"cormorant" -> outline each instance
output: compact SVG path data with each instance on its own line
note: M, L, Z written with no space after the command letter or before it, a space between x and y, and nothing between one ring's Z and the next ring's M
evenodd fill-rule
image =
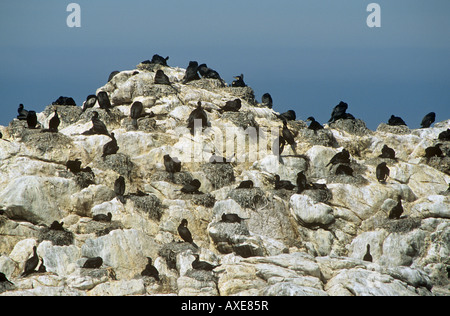
M307 122L309 121L311 122L308 128L308 129L316 131L319 130L324 129L324 128L320 123L316 121L314 117L310 117L306 120Z
M288 190L292 190L296 187L290 181L284 180L280 180L280 176L279 175L275 175L275 190L285 189Z
M370 246L368 243L367 248L367 250L365 256L364 255L363 260L369 262L373 262L373 259L371 254L370 253Z
M332 165L339 164L349 164L350 162L350 153L344 148L341 152L336 154L330 161L326 166L326 167L330 165L331 163Z
M187 128L190 129L191 135L194 135L195 120L201 120L201 127L205 129L208 125L208 118L206 113L202 107L201 102L202 101L198 101L197 108L191 112L187 121Z
M94 216L93 215L93 220L99 222L111 222L112 219L112 215L109 211L107 215L103 214L98 214Z
M434 123L436 118L436 114L434 112L430 112L432 113L427 114L423 119L421 123L421 127L424 128L428 128Z
M245 87L247 86L244 81L244 75L242 74L238 76L236 76L234 77L235 81L232 82L232 87Z
M390 174L390 170L387 166L386 162L383 162L379 164L376 169L376 176L379 182L381 183L385 183Z
M82 268L87 269L98 269L102 266L103 262L103 259L100 257L94 257L96 258L91 258L87 259L87 260L84 264Z
M388 122L388 125L393 126L407 126L407 125L402 118L392 115Z
M39 263L39 258L37 254L37 248L35 245L33 248L33 256L26 261L24 271L22 275L20 276L27 276L37 271L35 271L35 270Z
M103 153L102 157L105 158L106 156L116 154L120 147L118 146L116 138L114 133L111 133L110 137L111 139L111 141L105 144L103 148Z
M398 196L397 200L398 202L396 206L392 208L392 209L389 214L389 219L400 219L400 218L404 211L403 209L401 196Z
M183 219L177 229L180 236L184 241L189 243L193 245L195 248L199 248L198 247L194 242L191 233L188 228L188 221L185 219Z
M158 270L154 267L152 263L152 259L149 257L147 257L148 262L145 268L141 273L141 276L145 276L152 277L157 281L160 281L159 274Z

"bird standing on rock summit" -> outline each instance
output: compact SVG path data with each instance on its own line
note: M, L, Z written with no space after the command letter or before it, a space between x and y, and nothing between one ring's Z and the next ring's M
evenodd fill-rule
M236 76L234 77L235 81L232 82L232 87L245 87L247 86L244 81L244 76L242 73L240 76Z
M187 67L185 75L183 79L183 84L189 83L189 82L193 81L200 80L200 77L197 70L198 68L198 62L194 61L190 61L189 64L189 66Z
M186 219L182 219L181 223L180 224L177 229L180 236L184 241L189 243L193 245L195 248L199 248L194 242L190 231L187 226L188 226L188 222Z
M58 128L60 124L60 119L56 108L54 111L54 115L50 121L49 124L49 130L52 132L56 133L58 132Z
M308 129L312 130L316 132L318 130L324 129L324 128L320 123L316 121L314 117L310 117L306 120L307 122L309 121L311 122L308 128Z
M436 114L434 112L430 112L432 113L427 114L423 119L421 123L421 127L424 128L428 128L434 123L436 118Z

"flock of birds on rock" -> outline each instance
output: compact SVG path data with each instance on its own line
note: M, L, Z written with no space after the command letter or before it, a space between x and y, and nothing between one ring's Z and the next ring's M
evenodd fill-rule
M293 152L297 155L295 138L294 134L289 128L287 122L296 120L296 113L292 110L275 116L283 123L282 133L274 144L281 162L281 155L286 144L290 145ZM118 153L119 148L114 133L110 133L105 123L100 120L98 111L93 111L92 122L92 127L82 135L107 135L112 140L104 145L102 158ZM299 194L307 190L327 190L327 185L309 182L303 171L297 174L296 185L281 179L279 175L275 175L274 182L274 189L291 191L296 189ZM210 68L205 64L198 65L197 61L191 61L188 66L182 82L184 84L203 78L219 80L225 86L224 82L217 71ZM353 176L354 170L350 167L351 157L348 149L344 149L332 158L327 165L338 165L335 174ZM101 90L97 95L89 95L83 105L82 111L92 108L98 103L100 108L109 113L112 107L108 94ZM187 120L187 127L193 136L195 134L194 123L198 119L202 128L206 128L208 124L208 116L199 100L196 108L191 112ZM352 114L347 113L348 104L341 101L332 111L328 124L343 119L356 120ZM26 121L29 129L38 129L38 121L35 111L28 111L20 103L17 119ZM40 261L34 246L32 257L26 261L22 276L25 277L35 272L45 272L43 261L38 271L36 269ZM174 174L181 171L182 165L178 159L165 154L164 161L165 170L171 175L172 179ZM178 229L178 233L182 240L199 249L194 241L186 219L182 219ZM137 129L138 119L143 117L144 108L142 102L136 101L131 105L130 116L133 126ZM117 197L122 203L126 203L125 188L125 179L121 176L114 182L114 191ZM76 174L83 172L93 174L91 167L81 168L81 161L77 159L68 161L66 165L67 169ZM182 187L180 191L185 194L202 194L200 190L201 184L199 180L194 179ZM380 183L385 184L390 172L386 162L381 162L376 169L376 177ZM219 113L230 112L238 112L241 108L241 99L235 99L228 102L218 110ZM48 129L43 129L42 132L58 133L58 129L61 121L56 108L53 117L50 119ZM152 259L148 257L148 263L141 276L150 276L160 282L159 273L152 264ZM169 85L178 93L163 70L157 70L155 77L155 84ZM211 271L216 267L206 262L199 261L199 256L195 254L195 261L191 264L194 269ZM400 219L403 212L401 196L398 196L398 203L389 213L389 219ZM99 269L103 264L103 258L90 258L84 263L83 268L90 269ZM439 144L433 147L427 148L425 157L444 157ZM223 214L221 221L225 223L240 223L245 218L240 218L237 214ZM379 157L396 160L394 150L385 144ZM435 113L429 113L423 119L421 123L422 128L429 128L435 121L436 117ZM164 58L158 55L154 55L151 61L146 61L142 64L156 64L167 66L168 57ZM311 116L307 120L309 129L316 132L325 128ZM112 213L100 214L93 217L94 221L110 223L112 219ZM77 106L72 98L61 97L52 104ZM387 123L392 126L406 126L405 122L400 118L393 115ZM231 87L246 87L243 74L235 77ZM273 102L271 95L267 93L262 96L262 106L272 108ZM252 189L255 185L250 179L240 183L236 189ZM210 158L210 163L229 163L229 159L214 155ZM439 141L450 141L450 129L439 134ZM65 231L63 224L56 221L50 226L50 230ZM362 260L373 261L370 252L370 245L367 245L367 253ZM0 272L0 283L11 283L4 274ZM120 72L116 71L110 74L109 81ZM133 195L140 196L147 196L139 190ZM5 213L1 210L0 215Z

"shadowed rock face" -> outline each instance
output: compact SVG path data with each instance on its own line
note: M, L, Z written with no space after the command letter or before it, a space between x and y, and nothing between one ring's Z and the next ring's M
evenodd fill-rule
M52 105L37 115L38 129L29 129L25 121L14 120L6 127L1 126L0 157L0 270L15 286L0 281L0 294L5 295L110 295L176 294L181 295L414 295L449 294L450 210L448 155L449 142L438 140L438 135L450 127L450 120L439 122L426 129L412 130L407 127L381 124L376 131L370 131L362 120L340 119L315 132L302 121L290 121L287 125L295 137L297 156L287 144L281 157L273 155L274 136L270 135L271 129L279 131L283 125L273 109L257 106L251 87L232 88L215 79L202 79L183 84L185 69L142 63L134 70L120 72L96 92L106 91L113 107L108 111L95 106L81 113L81 107ZM120 148L117 154L102 158L102 147L112 139L105 135L82 135L91 128L92 111L97 111L110 132L114 133ZM208 116L208 126L201 134L191 135L186 120L200 101ZM309 187L297 195L297 190L274 190L274 175L295 184L300 170L305 176ZM34 245L47 270L20 279L26 260L32 255ZM328 165L331 159L344 149L348 150L351 159L343 164L353 169L353 175L337 174L338 165ZM130 105L138 100L144 107L137 130L130 127ZM232 157L224 147L243 149L243 154L234 156L231 163L209 163L211 155ZM183 241L176 230L182 219L186 219L196 247ZM173 174L165 172L164 155L180 158L182 170ZM39 126L46 128L56 107L61 121L57 133L42 133ZM376 166L386 161L391 174L384 185L378 182L375 174ZM202 194L184 194L179 190L194 179L200 180ZM239 112L220 113L218 109L237 98L243 100ZM160 277L159 281L141 275L148 262L151 257ZM444 157L424 158L425 149L441 143ZM125 177L126 189L122 200L114 192L114 182L120 176ZM81 269L86 259L101 257L104 264L98 269ZM154 84L155 72L160 69L168 76L172 86ZM404 212L398 220L388 218L400 195ZM196 270L191 266L198 254L199 260L215 266L214 271ZM84 170L76 174L67 170L66 162L79 159ZM379 158L385 144L396 151L396 159ZM223 214L235 214L242 219L240 223L226 223L221 220ZM112 222L99 222L92 219L96 214L112 215ZM64 222L64 231L53 231L48 228L53 221ZM269 133L243 134L248 127L265 129ZM236 189L240 182L248 180L254 183L254 188ZM362 261L369 244L373 263ZM237 134L227 139L225 133L228 128ZM186 156L193 151L202 162ZM215 143L220 136L223 142L223 148ZM249 141L257 141L259 146L250 146Z

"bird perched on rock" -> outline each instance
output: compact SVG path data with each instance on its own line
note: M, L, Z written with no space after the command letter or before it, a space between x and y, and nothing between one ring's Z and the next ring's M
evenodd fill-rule
M100 108L106 110L108 114L110 114L110 110L112 107L108 94L104 91L101 91L97 93L97 98Z
M198 73L198 62L196 61L190 61L188 67L187 67L185 75L183 79L183 84L186 84L192 81L200 80L201 79Z
M400 219L400 218L404 211L402 204L402 201L401 196L398 196L397 199L397 204L391 210L388 217L390 218L388 219Z
M195 131L195 120L199 120L198 122L200 123L199 127L206 128L208 125L208 118L206 113L202 107L201 101L198 101L197 106L197 108L191 112L188 118L187 123L187 128L190 129L191 135L194 135Z
M39 263L39 258L37 254L37 248L35 245L33 248L33 254L31 258L30 258L26 261L24 271L21 276L24 277L25 277L37 271L35 271L35 270Z
M407 126L407 125L403 119L399 117L392 115L388 122L388 125L393 126Z
M200 64L197 69L200 74L202 77L203 78L222 80L218 72L210 68L205 64Z
M111 139L111 141L105 144L103 148L103 153L102 157L105 158L106 156L116 154L120 147L118 146L116 138L114 133L111 133L110 137Z
M235 214L227 214L223 213L221 217L221 221L219 222L230 223L241 223L241 221L247 219L245 218L241 218L239 215Z
M95 95L88 95L86 99L86 101L84 101L82 109L82 113L86 111L87 109L92 108L94 107L97 102L97 96Z
M56 108L54 111L54 115L50 120L49 124L49 128L50 132L58 133L58 128L61 122Z
M378 156L381 158L396 159L396 154L394 150L386 145L384 145L382 149L382 154Z
M57 100L52 103L52 105L56 105L71 106L76 106L76 103L72 97L68 97L60 96Z
M190 231L187 226L188 226L188 222L186 219L182 219L181 223L180 224L177 229L180 236L184 241L189 243L193 245L196 249L197 248L199 247L194 243L191 232Z
M235 76L234 79L235 79L232 83L232 87L245 87L247 86L244 81L244 75L242 74L238 76Z
M109 211L107 215L103 214L98 214L94 216L93 215L93 220L99 222L104 222L108 223L111 222L112 218L112 215Z
M194 254L195 259L192 263L192 267L193 269L198 270L211 271L217 267L206 262L202 261L199 260L199 256L198 254Z
M155 75L154 82L156 84L167 85L169 86L178 93L179 91L172 85L168 76L160 69L161 70L157 70Z
M330 161L326 166L338 164L350 164L350 153L344 148L341 152L336 154Z
M335 174L338 175L343 175L352 176L353 178L353 173L354 171L350 166L342 164L338 164L340 165L336 168Z
M300 194L304 191L309 187L306 176L305 176L303 171L302 171L297 174L297 178L296 182L297 186L297 193Z
M269 93L265 93L262 97L262 100L261 105L265 107L267 107L271 109L273 106L273 100L270 94Z
M232 101L227 101L225 105L219 109L219 113L228 112L238 112L240 109L242 105L242 103L240 99L236 99Z
M29 129L35 129L38 121L37 120L37 116L35 111L29 111L27 117L27 124Z
M99 113L96 111L94 111L93 114L92 121L93 127L89 130L83 133L83 135L96 135L94 134L105 135L110 136L110 135L105 124L101 121L99 117Z
M439 140L444 141L450 141L450 129L447 129L447 130L440 133L438 137Z
M379 164L376 169L376 176L379 182L381 183L385 183L390 174L390 170L387 166L386 162L383 162Z
M117 71L112 71L108 77L108 81L106 82L110 82L114 77L120 73L120 71L119 71L115 70Z
M349 118L349 116L346 112L348 108L348 104L342 101L336 106L335 106L332 112L330 120L329 119L328 123L332 123L335 122L340 119L344 119Z
M439 143L434 146L426 148L425 151L425 158L439 157L440 158L444 157L444 155L440 147L443 145Z
M285 189L286 190L292 190L296 187L290 181L284 180L280 180L280 176L279 175L275 175L275 190Z
M157 269L153 266L152 261L153 260L149 257L147 257L148 262L145 268L141 273L141 276L145 276L152 277L157 281L160 281L159 273Z
M82 268L87 269L99 269L103 264L103 259L100 257L94 257L96 258L91 258L87 259L87 260L84 264Z
M50 229L50 230L57 231L65 231L63 227L64 223L64 222L59 223L58 221L55 221L51 224Z
M315 131L320 130L325 128L320 124L320 123L316 121L314 117L310 117L305 121L309 122L309 121L311 122L308 128L309 129Z
M183 187L180 191L186 194L202 194L199 190L200 186L201 188L201 183L199 180L195 179L189 183L183 186Z
M144 107L142 103L143 102L136 101L131 105L130 112L130 117L132 121L132 124L133 128L137 130L138 128L138 120L142 115L144 111Z
M296 119L296 112L293 110L288 110L288 111L279 115L275 114L277 117L279 119L283 121L295 121Z
M245 180L247 181L242 181L238 187L235 189L250 189L254 187L254 184L252 180Z
M285 120L283 120L282 136L285 141L291 146L291 148L295 155L297 155L297 153L296 148L297 144L295 140L294 134L290 131L287 125L287 121Z
M30 112L24 109L24 105L22 104L20 104L18 108L18 110L19 116L18 114L17 119L22 120L27 120L28 114Z
M69 160L66 164L66 168L73 173L76 174L80 172L81 172L81 166L82 162L78 158L74 160Z
M10 281L9 281L4 273L0 272L0 283L7 283L11 285L15 285Z
M166 171L172 174L181 171L181 163L177 158L173 158L169 155L165 155L163 158L164 160L164 164Z
M123 176L118 176L120 177L116 179L114 185L114 191L117 197L121 202L123 205L125 202L124 195L126 187L125 180Z
M370 244L367 245L367 250L365 256L364 255L363 260L369 262L373 262L373 259L371 254L370 253Z
M157 54L154 54L151 61L152 64L157 64L168 67L167 61L169 60L169 56L168 56L165 58Z
M422 119L421 126L423 128L428 128L434 123L436 118L436 114L434 112L430 112Z

